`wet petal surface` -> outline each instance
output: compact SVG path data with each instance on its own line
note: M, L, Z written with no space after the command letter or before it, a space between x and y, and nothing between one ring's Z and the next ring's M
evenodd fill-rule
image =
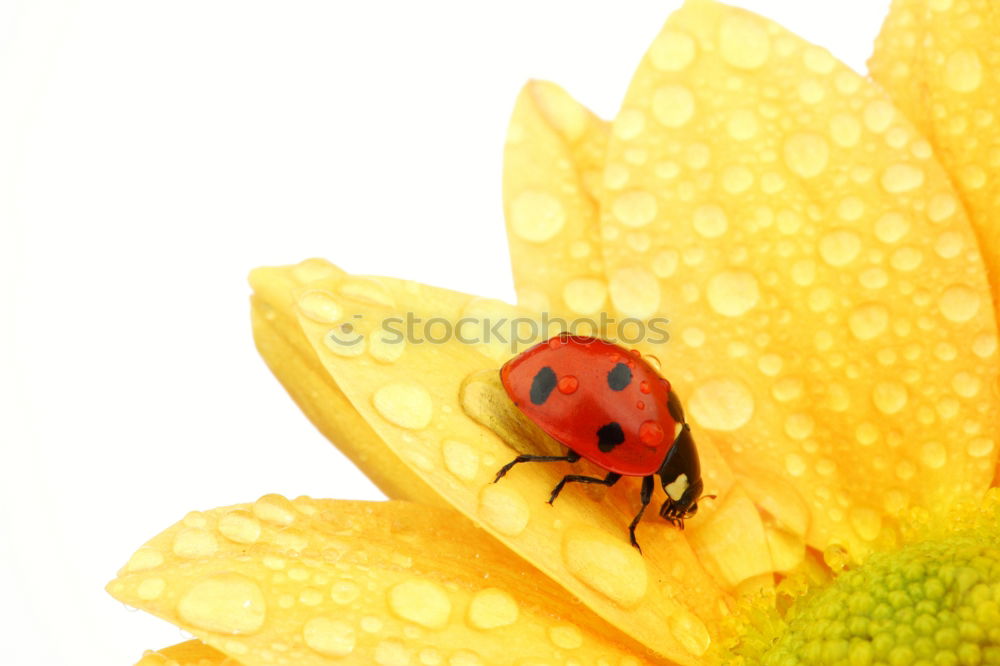
M656 313L670 319L671 340L654 351L685 399L700 442L715 442L741 477L764 480L748 487L758 505L777 507L779 496L798 495L793 504L808 507L808 541L820 548L837 541L862 555L892 526L891 516L912 505L941 508L985 489L993 475L997 415L995 329L990 293L973 232L949 180L929 145L882 92L824 52L754 14L701 0L690 2L670 19L638 69L608 142L606 170L621 169L629 176L601 193L601 224L611 301L620 315L644 318ZM622 202L651 198L641 222L622 213ZM620 132L619 125L632 127L641 116L641 131Z
M625 663L641 666L640 648L590 612L584 611L565 592L454 511L398 502L375 503L285 498L270 494L253 503L193 513L143 546L141 566L132 561L108 587L116 598L173 622L201 639L145 656L142 666L213 666L227 663L219 653L247 666L345 664L406 665L540 663ZM195 552L188 545L196 532L203 547Z

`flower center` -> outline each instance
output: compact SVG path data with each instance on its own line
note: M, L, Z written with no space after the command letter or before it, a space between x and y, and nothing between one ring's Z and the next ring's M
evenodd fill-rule
M761 665L772 666L799 664L888 664L892 666L915 664L1000 664L1000 515L975 528L907 545L898 550L871 556L862 566L839 575L832 583L797 600L785 614L783 632L757 656Z

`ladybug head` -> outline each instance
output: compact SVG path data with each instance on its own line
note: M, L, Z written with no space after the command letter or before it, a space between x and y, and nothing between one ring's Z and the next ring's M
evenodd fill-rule
M660 509L660 516L671 523L678 523L682 526L684 520L695 515L698 510L697 502L701 495L703 488L701 477L696 478L693 482L689 482L687 475L682 473L669 482L665 477L661 476L663 487L667 497Z

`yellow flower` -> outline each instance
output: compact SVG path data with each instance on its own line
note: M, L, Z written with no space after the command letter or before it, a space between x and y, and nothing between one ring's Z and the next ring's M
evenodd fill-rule
M116 597L179 625L199 639L143 657L142 664L334 664L412 665L716 663L729 647L749 663L1000 663L1000 501L983 499L997 474L998 374L996 315L1000 150L1000 17L988 0L896 0L871 60L873 83L768 20L704 0L693 0L672 16L647 53L612 124L600 120L551 83L529 82L516 103L505 156L505 208L520 308L397 279L350 276L320 259L252 273L254 330L261 354L310 419L395 501L372 503L265 496L253 503L190 514L139 550L108 588ZM513 352L504 342L459 339L466 326L481 334L484 320L537 318L540 311L570 319L604 313L633 325L668 318L670 343L634 345L657 358L685 402L699 445L708 500L684 532L650 516L638 526L643 556L629 546L625 530L638 505L635 478L599 495L573 488L551 508L543 501L566 467L527 464L498 484L490 483L518 435L487 397L462 382L499 366ZM384 335L409 316L422 319L424 343ZM782 594L807 584L813 589L792 604ZM925 525L915 538L906 525L922 515Z

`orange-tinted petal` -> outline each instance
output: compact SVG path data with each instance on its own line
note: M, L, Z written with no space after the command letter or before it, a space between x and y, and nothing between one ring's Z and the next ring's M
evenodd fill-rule
M255 290L251 301L254 337L258 349L272 371L315 426L369 476L376 485L391 498L432 503L439 501L439 496L406 466L399 463L392 452L350 404L347 398L317 361L312 347L303 336L296 314L295 292L308 282L330 275L343 275L340 269L322 260L310 259L288 269L259 269L253 272L250 281Z
M241 666L238 662L219 651L195 639L154 651L147 651L135 666Z
M193 513L143 546L107 589L118 599L163 618L196 635L208 648L196 641L171 648L140 663L159 666L175 663L193 666L202 655L214 666L214 648L245 666L345 664L352 665L559 663L568 660L597 664L651 664L638 645L577 604L565 592L454 511L401 502L344 502L268 495L253 503Z
M603 155L608 133L608 123L599 119L555 84L533 80L523 88L517 100L510 124L504 158L504 203L513 272L519 303L530 309L564 315L593 315L604 307L607 293L599 242L597 203L603 166Z
M995 295L1000 293L1000 181L996 177L1000 164L1000 118L997 113L1000 96L1000 12L994 0L894 0L869 64L873 78L887 89L896 104L927 137L960 193L981 241Z
M684 398L699 440L717 443L741 478L757 480L745 488L768 513L791 506L808 506L808 540L818 548L839 541L857 555L865 552L890 521L882 519L914 504L943 510L957 499L981 492L992 478L997 401L996 332L985 273L972 230L948 178L927 143L881 91L821 50L756 15L703 0L693 0L672 17L640 65L608 142L607 168L627 171L622 187L607 187L602 202L602 227L612 303L620 314L644 318L660 313L670 319L671 341L654 352ZM633 216L621 201L652 200L652 214ZM786 524L803 524L791 508Z
M517 454L503 440L464 413L459 396L463 379L473 372L499 367L520 346L485 337L484 319L508 331L502 322L522 316L525 326L532 318L517 308L445 290L383 278L376 283L349 276L332 276L305 285L299 292L299 324L324 368L397 459L417 473L450 504L471 517L611 623L659 653L685 663L708 649L708 629L725 609L729 597L703 569L684 534L652 515L638 527L645 557L628 545L627 526L638 508L638 479L623 481L598 502L582 489L567 489L553 507L544 502L554 485L570 468L565 465L535 465L513 471L500 483L491 483L497 470ZM305 298L325 304L320 313L302 303ZM352 324L350 336L332 313ZM414 323L407 332L406 320Z

